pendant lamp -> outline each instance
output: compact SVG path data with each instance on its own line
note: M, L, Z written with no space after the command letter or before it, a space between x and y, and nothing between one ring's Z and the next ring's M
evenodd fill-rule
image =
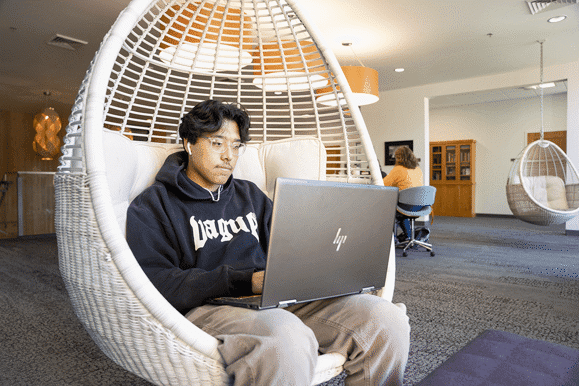
M365 67L353 50L352 43L345 42L341 45L351 47L354 54L361 66L340 66L343 72L353 93L354 103L360 106L374 103L379 100L379 78L378 71L369 67ZM331 85L327 87L316 90L317 98L317 102L323 105L330 106L336 106L337 102L334 96L334 89ZM343 106L346 102L338 85L335 85L335 88L338 93L338 99Z
M309 90L311 81L314 89L326 86L328 82L327 77L321 73L324 69L324 64L315 44L309 40L303 40L298 43L294 41L269 42L263 43L255 53L256 57L253 61L254 75L253 84L257 87L272 92L289 91L300 91Z
M33 126L36 132L33 143L33 150L42 157L42 160L52 160L60 151L61 141L58 134L62 127L62 123L58 114L52 107L47 107L41 112L35 115L33 122ZM44 94L46 97L50 96L50 92L45 90Z
M172 5L161 18L161 29L163 33L160 48L159 58L165 63L182 69L193 70L206 73L228 71L236 71L241 67L251 64L253 58L249 52L252 46L252 30L251 19L246 15L241 16L241 9L232 7L219 5L205 1L201 6L197 4L189 3L185 6Z

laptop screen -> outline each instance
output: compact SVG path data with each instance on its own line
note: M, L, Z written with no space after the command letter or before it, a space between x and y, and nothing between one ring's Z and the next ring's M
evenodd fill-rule
M324 181L302 180L277 178L275 192L272 225L263 293L262 306L276 306L281 302L304 302L355 293L384 286L390 252L398 194L398 188Z

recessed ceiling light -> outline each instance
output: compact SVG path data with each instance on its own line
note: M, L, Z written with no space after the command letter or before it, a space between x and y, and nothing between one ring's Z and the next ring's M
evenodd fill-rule
M564 20L568 17L566 15L562 15L562 16L553 17L549 19L548 20L549 23L556 23Z
M396 72L401 73L402 71L403 73L405 69L403 68L396 68L395 71Z

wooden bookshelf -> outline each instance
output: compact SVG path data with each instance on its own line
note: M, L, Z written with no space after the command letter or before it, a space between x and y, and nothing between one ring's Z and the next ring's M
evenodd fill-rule
M433 207L435 215L463 217L475 217L475 174L476 140L462 140L460 141L446 141L430 142L430 185L437 187L436 201Z

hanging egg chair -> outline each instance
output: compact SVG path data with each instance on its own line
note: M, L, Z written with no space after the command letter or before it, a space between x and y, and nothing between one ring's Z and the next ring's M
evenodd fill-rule
M543 116L543 88L540 92L541 108L541 126L540 139L528 145L518 156L512 164L506 186L507 200L510 208L514 215L521 220L532 224L548 226L565 223L579 214L579 176L577 170L565 153L561 148L552 142L544 139ZM543 42L539 42L541 46L541 85L543 82Z
M547 140L541 139L528 145L514 161L509 174L506 187L508 204L511 210L516 217L526 222L538 225L552 225L565 223L579 214L579 176L577 170L559 146Z
M251 117L250 142L234 173L243 171L257 175L255 182L266 191L271 191L273 171L285 177L289 169L309 172L309 178L364 184L383 184L377 159L359 108L354 104L351 90L337 60L294 0L132 0L110 29L89 67L73 106L55 181L56 199L56 225L60 270L76 314L87 331L102 351L117 364L156 385L226 385L231 383L218 350L218 341L191 323L162 297L141 269L125 240L126 210L132 199L153 182L155 175L168 155L183 149L178 130L181 117L201 101L212 99L243 105ZM344 355L337 353L319 355L313 384L335 383L343 374ZM391 301L394 288L394 255L390 254L385 288L380 295ZM331 107L318 102L322 95L335 101Z

